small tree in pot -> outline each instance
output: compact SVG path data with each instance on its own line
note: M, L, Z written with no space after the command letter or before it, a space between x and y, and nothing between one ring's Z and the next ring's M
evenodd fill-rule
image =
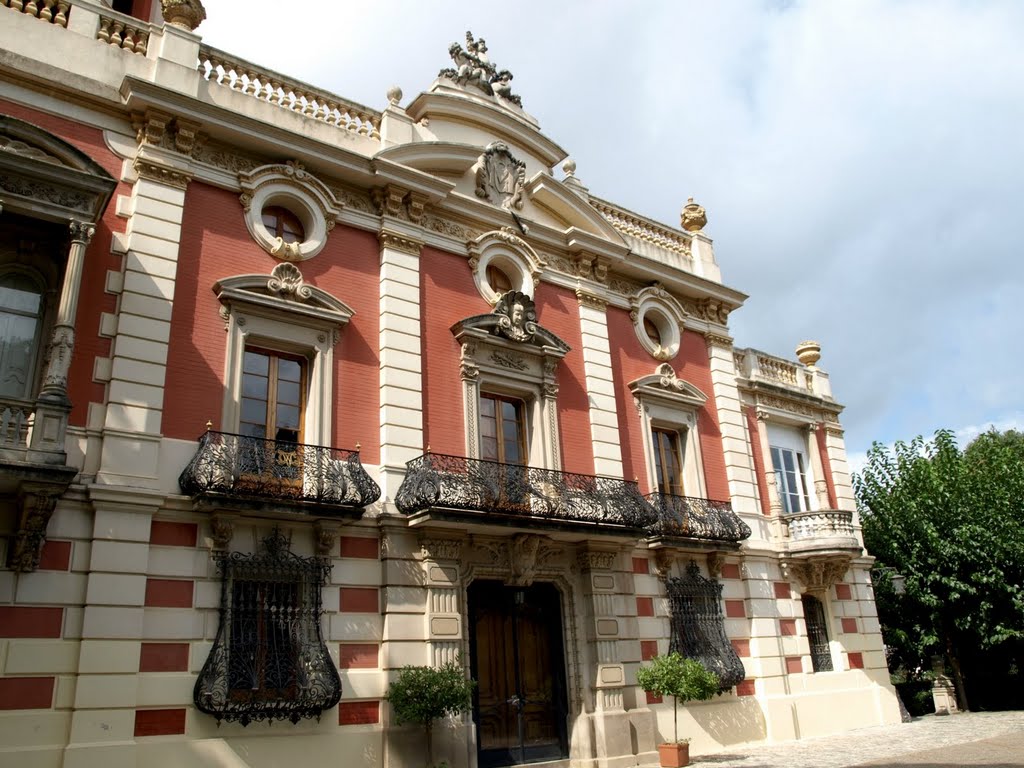
M674 743L659 744L659 754L663 768L678 768L689 764L689 740L678 738L678 704L693 700L708 700L719 692L719 681L717 675L705 668L703 664L695 659L683 657L674 651L666 656L659 656L637 670L637 682L645 691L660 696L671 696L673 700Z
M427 768L434 765L432 731L434 721L452 715L462 714L470 709L475 681L467 678L461 666L453 661L440 667L406 666L401 669L396 680L392 682L385 697L392 705L398 724L415 723L421 725L425 731L427 751Z

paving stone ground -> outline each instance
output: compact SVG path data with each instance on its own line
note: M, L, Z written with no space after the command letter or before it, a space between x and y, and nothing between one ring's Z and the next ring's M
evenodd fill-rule
M922 768L957 768L961 766L977 766L987 768L1024 768L1024 711L993 713L970 713L941 717L932 716L916 718L911 722L860 729L836 735L766 746L757 746L718 753L695 756L691 764L708 768L831 768L915 766Z

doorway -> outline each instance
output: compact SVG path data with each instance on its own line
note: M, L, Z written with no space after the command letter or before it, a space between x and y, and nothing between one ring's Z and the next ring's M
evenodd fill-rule
M477 728L479 768L489 768L568 758L567 719L568 709L562 629L561 596L552 583L537 583L529 587L509 587L498 581L477 580L468 589L470 632L471 671L478 684L475 692L473 717Z

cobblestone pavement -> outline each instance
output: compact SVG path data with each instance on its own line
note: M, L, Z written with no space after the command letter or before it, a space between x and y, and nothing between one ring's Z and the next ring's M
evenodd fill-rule
M894 766L916 766L931 768L957 768L961 766L983 766L987 768L1010 768L1024 765L1024 711L993 713L970 713L942 717L928 716L906 723L860 729L836 735L767 746L760 746L692 757L692 764L709 768L849 768L853 766L872 766L879 768Z

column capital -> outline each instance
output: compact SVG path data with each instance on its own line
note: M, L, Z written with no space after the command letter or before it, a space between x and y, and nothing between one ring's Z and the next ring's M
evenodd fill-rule
M186 189L192 177L189 173L179 169L172 168L155 161L138 157L134 162L134 168L139 177L181 189Z
M71 235L71 242L88 246L95 233L95 224L92 222L81 221L72 219L69 223L69 228Z
M581 288L577 288L575 292L580 306L588 307L602 311L606 310L608 303L605 299L585 291Z
M386 229L378 232L378 241L383 249L389 249L398 250L418 256L424 244L423 242L410 236Z

